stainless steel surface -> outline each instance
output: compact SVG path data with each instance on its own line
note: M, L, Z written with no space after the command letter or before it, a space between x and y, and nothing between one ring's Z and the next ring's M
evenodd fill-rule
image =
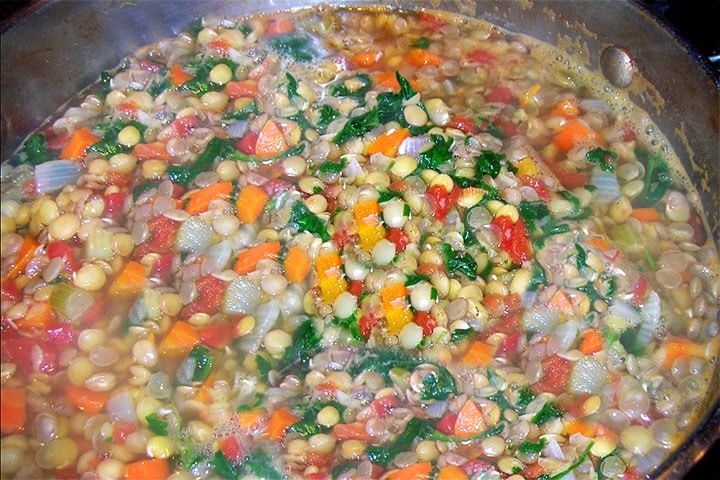
M639 6L632 2L549 0L545 1L387 0L382 4L393 7L442 9L477 16L511 30L526 33L553 44L570 39L583 50L589 66L599 69L601 52L608 46L620 45L634 57L637 72L630 80L630 88L641 82L649 82L632 100L652 115L680 157L693 184L697 186L713 238L720 241L720 120L720 102L716 83L694 56L676 39ZM27 134L40 125L43 120L73 98L76 93L97 79L99 72L117 66L126 54L143 45L177 33L191 26L197 18L217 11L229 16L261 11L284 10L321 3L317 0L217 1L142 1L128 2L100 0L45 2L35 4L28 15L3 25L1 66L2 158L7 158ZM658 470L657 478L681 478L720 434L720 413L717 394L708 400L708 416L686 444ZM326 4L365 5L373 2L359 0L325 0Z

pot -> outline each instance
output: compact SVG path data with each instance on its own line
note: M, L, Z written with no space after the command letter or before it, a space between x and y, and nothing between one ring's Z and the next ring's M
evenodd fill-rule
M448 0L385 0L389 7L426 8L453 11L484 19L512 31L526 33L549 43L563 45L567 53L580 55L589 69L601 69L623 91L628 91L632 100L653 117L678 155L688 175L688 181L697 189L711 235L717 245L720 241L720 161L718 150L720 123L719 83L710 73L709 66L638 4L629 2L546 0L531 2ZM221 11L230 16L269 10L283 10L320 3L316 0L275 0L271 2L227 1L118 2L102 0L65 2L39 1L5 21L2 28L2 159L8 158L26 136L54 112L75 99L77 93L97 79L98 72L116 67L126 53L188 28L197 17ZM653 475L657 478L678 478L686 474L718 437L720 430L719 376L716 371L712 392L706 400L706 414L693 434ZM364 5L374 2L359 0L325 0L327 4Z

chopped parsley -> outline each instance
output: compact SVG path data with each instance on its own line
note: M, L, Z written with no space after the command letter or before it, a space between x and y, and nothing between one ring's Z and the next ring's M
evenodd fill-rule
M430 139L433 145L430 149L420 152L418 164L418 168L423 169L429 169L436 170L451 159L453 155L451 149L453 139L449 137L447 138L438 134L431 134Z
M353 138L358 138L362 136L379 125L378 109L374 108L360 115L350 118L339 132L333 137L332 141L337 145L341 145Z
M289 34L282 34L269 39L268 43L271 49L283 57L290 58L298 62L311 62L317 55L308 39L300 36Z
M319 237L324 241L330 241L330 236L327 232L326 227L322 220L309 210L303 202L298 200L292 205L289 225L293 226L300 232L307 231Z
M598 165L602 171L610 172L614 172L615 170L614 162L618 157L617 153L598 147L586 153L586 160L591 163Z

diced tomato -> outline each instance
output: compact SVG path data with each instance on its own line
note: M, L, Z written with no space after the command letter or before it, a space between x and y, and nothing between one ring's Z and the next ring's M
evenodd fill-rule
M365 287L362 281L356 280L351 280L349 283L348 288L348 292L355 296L356 297L360 297L364 291Z
M72 135L69 131L65 130L57 134L51 127L43 132L49 149L54 150L59 150L63 148L67 143Z
M528 175L520 175L519 178L523 185L531 187L537 193L539 198L547 203L551 199L551 195L549 190L547 186L539 179L535 177Z
M149 60L144 59L146 60L141 60L139 63L139 68L146 71L156 72L160 71L161 66L158 64Z
M105 208L104 213L113 216L121 213L124 205L125 200L127 197L127 192L115 192L104 195L104 200Z
M518 332L513 333L509 333L499 344L496 352L496 356L501 357L512 360L517 354L517 350L518 344L522 334Z
M476 50L470 53L469 53L467 57L469 61L483 65L487 65L495 61L498 58L485 50Z
M28 375L37 372L51 374L55 372L57 367L57 352L50 343L39 339L21 336L8 338L4 336L0 343L0 355L3 362L10 362L15 364L23 374Z
M387 239L395 244L396 248L396 253L404 252L407 246L410 242L410 239L401 228L388 228L387 235Z
M428 336L432 334L434 330L438 325L437 320L429 313L420 311L415 313L414 323L422 327L424 336Z
M337 246L340 251L343 251L346 244L353 244L356 240L356 235L352 234L345 228L338 228L334 234L332 238L333 243Z
M205 344L213 348L219 349L228 345L234 339L234 328L233 324L228 322L229 323L212 323L200 329L199 334L201 341Z
M127 117L135 117L137 113L138 108L134 103L130 102L124 102L119 104L115 107L116 111L121 112Z
M498 229L501 248L508 253L513 262L519 265L531 258L531 247L527 230L522 219L518 219L514 224L509 217L503 215L496 218L490 223Z
M152 253L167 254L172 252L177 232L181 224L177 221L171 219L163 215L159 215L148 222L149 234L150 238L136 248L134 254L135 258L141 258L148 253Z
M271 179L262 185L263 190L271 196L287 191L294 189L294 186L290 183L280 179Z
M474 477L479 474L486 471L493 470L495 467L491 464L480 459L471 459L467 462L463 464L462 468L465 473L471 477Z
M398 405L398 399L394 395L388 396L377 398L370 403L370 407L376 415L380 418L385 418L390 412L394 408Z
M0 282L0 289L2 302L5 303L6 302L14 304L20 301L23 297L22 293L19 289L14 279L10 278L3 278Z
M215 51L225 56L229 55L230 49L230 45L226 41L221 39L222 40L216 40L208 43L207 48Z
M257 81L253 80L242 80L244 81L228 82L225 87L225 93L232 98L255 98L259 93Z
M105 306L106 301L105 297L100 296L96 297L94 302L85 312L80 318L79 321L82 324L91 324L95 323L100 319Z
M632 294L632 303L637 306L641 306L644 302L646 296L647 296L649 284L648 283L648 279L644 274L639 274L637 281L633 289Z
M295 29L294 25L292 21L288 19L274 19L269 21L266 27L265 34L268 37L292 33Z
M72 326L68 323L62 323L50 327L45 330L45 337L54 345L59 348L67 346L71 344L75 341L75 335Z
M495 87L486 97L486 101L492 103L501 103L510 104L514 98L514 94L509 88L505 87Z
M242 446L235 437L226 437L221 441L220 446L220 450L225 457L229 460L233 462L238 463L242 461L244 457L244 450Z
M59 257L65 259L65 268L71 271L75 271L79 269L81 265L78 261L75 260L75 253L73 248L65 242L60 240L56 240L49 243L46 250L47 257L51 259Z
M178 118L171 123L171 127L180 138L184 138L196 127L200 124L199 118L195 115L189 115L179 118Z
M128 436L129 435L137 430L137 426L132 422L124 421L126 422L113 422L113 428L112 437L114 442L122 445L125 441Z
M324 382L315 386L315 390L320 393L327 398L334 398L337 392L337 388L334 383L328 382Z
M383 319L371 313L362 315L358 321L358 326L362 335L366 338L369 338L373 328L382 325Z
M460 189L455 184L451 192L447 192L444 186L438 184L430 187L425 194L432 208L434 215L434 217L441 221L444 221L449 210L459 197L460 193Z
M564 392L566 388L569 379L573 364L570 360L565 359L556 354L541 360L544 375L538 382L534 383L531 387L534 392L539 393L546 392L558 395Z
M543 467L537 462L527 465L523 470L521 474L524 478L533 480L538 478L542 476L546 473Z
M163 255L154 262L151 271L152 274L162 279L166 279L170 275L175 254L171 253Z
M461 115L457 115L448 123L447 128L453 128L457 129L467 134L476 134L480 131L476 123L472 118L465 116Z
M140 161L145 160L156 159L154 160L168 161L172 160L172 156L168 152L166 148L166 144L161 142L154 142L150 143L138 143L134 148L133 152L135 157Z
M437 30L447 23L442 19L425 11L418 12L418 20L427 28L434 31Z
M196 313L202 313L213 314L217 312L221 306L226 287L225 282L211 275L207 275L196 280L196 288L198 297L189 304L185 306L181 312L182 318L188 318Z
M356 440L368 441L372 438L366 430L365 428L365 424L358 422L351 423L342 423L336 424L333 428L333 435L340 441L353 439Z
M446 435L454 435L455 424L457 420L458 414L454 412L448 412L443 415L439 421L435 423L435 429L442 433Z
M124 187L128 185L132 180L132 174L123 174L119 172L109 172L106 177L106 181L107 185L111 186Z
M321 454L317 452L310 452L305 455L305 464L321 468L329 466L331 462L331 456L326 454ZM306 480L308 478L323 479L328 478L326 473L318 472L317 473L323 475L320 477L311 477L305 476Z
M503 312L501 319L492 325L483 332L482 337L486 338L495 333L503 333L509 335L518 333L521 324L522 316L520 312L515 312L508 314L503 300L502 306ZM484 298L491 297L488 296Z
M512 121L500 118L496 118L494 121L503 131L505 137L512 137L518 134L518 130L517 125L514 123Z
M558 163L556 159L548 158L544 158L545 163L558 178L560 182L566 189L571 190L587 185L590 181L589 177L586 173L569 171L565 169Z
M247 155L254 155L256 150L255 149L257 142L258 137L258 133L252 132L247 132L239 141L235 143L235 148L241 152Z
M329 474L325 472L319 471L318 472L306 473L303 477L304 480L325 480L329 478L330 478ZM318 454L312 453L309 455L316 455Z

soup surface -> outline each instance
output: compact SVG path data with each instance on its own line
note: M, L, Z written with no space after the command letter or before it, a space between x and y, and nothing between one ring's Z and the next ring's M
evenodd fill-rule
M460 16L378 10L337 10L327 8L239 19L206 18L191 31L140 49L115 71L103 73L96 89L30 137L2 168L2 284L1 383L2 478L160 479L215 478L557 479L638 478L652 472L687 436L703 409L717 354L719 282L717 254L687 188L678 182L670 153L651 148L642 114L630 105L614 106L590 96L598 80L586 80L538 41Z

